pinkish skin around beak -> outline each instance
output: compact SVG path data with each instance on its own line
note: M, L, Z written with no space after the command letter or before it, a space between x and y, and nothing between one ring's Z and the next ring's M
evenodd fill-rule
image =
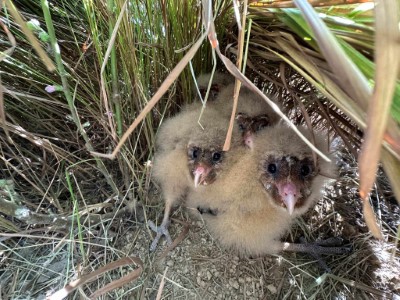
M205 175L206 171L204 167L202 166L197 166L193 172L194 176L194 184L195 188L197 188L201 182L202 175Z
M291 182L284 182L284 183L277 185L279 193L282 198L283 202L285 205L289 214L292 215L297 201L300 196L300 193L297 188L296 185Z
M243 139L244 143L248 148L253 149L254 146L253 141L254 140L253 133L249 130L247 130L243 135Z

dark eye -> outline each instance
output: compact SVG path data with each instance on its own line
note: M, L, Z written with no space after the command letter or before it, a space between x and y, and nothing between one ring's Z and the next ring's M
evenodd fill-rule
M221 158L222 157L221 153L217 152L214 152L212 158L213 162L218 162Z
M267 169L270 174L275 174L277 172L277 168L276 164L272 163L268 165Z
M241 131L245 131L247 129L248 125L248 117L244 114L239 112L237 116L236 117L237 123L240 130Z
M198 158L199 154L199 149L195 148L194 148L191 153L191 158L194 159Z
M270 123L268 117L264 115L257 117L253 121L255 125L254 126L256 129L256 131L259 131L264 128L270 125Z
M311 173L311 170L309 166L308 165L304 165L302 166L300 171L302 176L305 177Z
M258 123L257 127L257 131L259 131L264 128L268 126L269 126L269 122L267 121L263 122Z

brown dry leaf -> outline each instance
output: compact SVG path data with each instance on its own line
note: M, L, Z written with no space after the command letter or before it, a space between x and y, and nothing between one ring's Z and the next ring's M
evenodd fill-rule
M375 215L373 210L369 202L368 198L364 198L366 199L363 199L363 214L367 225L369 229L375 238L382 240L383 236L380 228L378 224L377 223Z
M106 293L122 286L136 279L140 276L143 271L143 262L137 257L127 257L119 260L115 262L106 265L109 266L107 271L119 267L129 264L133 262L139 266L139 268L131 272L117 280L113 281L102 288L96 291L91 295L90 294L90 299L95 299Z
M107 292L117 288L139 277L143 270L143 262L139 258L135 257L126 257L110 263L100 268L93 272L67 284L64 288L58 291L47 298L49 300L57 300L62 299L66 297L77 288L96 279L99 276L104 273L119 267L125 266L131 264L135 264L139 267L127 275L117 280L115 280L98 290L90 296L90 299L94 299L102 295Z
M400 19L399 8L399 4L397 0L376 1L375 12L376 18L375 25L376 29L375 40L375 59L376 67L374 92L369 106L367 120L367 128L365 134L365 138L359 158L360 178L360 195L365 200L375 180L375 175L380 157L381 146L389 115L397 79L398 68L400 60L400 45L398 42L400 39L400 33L398 27Z
M242 68L242 64L244 48L244 36L245 32L244 30L246 22L247 12L247 0L244 0L242 5L243 5L242 23L240 23L239 15L237 16L238 30L238 47L239 51L238 52L236 65L239 70L243 69ZM234 90L233 104L231 116L227 134L225 142L223 147L223 151L228 151L230 148L233 129L236 118L236 113L238 102L239 92L240 94L241 82L236 78Z

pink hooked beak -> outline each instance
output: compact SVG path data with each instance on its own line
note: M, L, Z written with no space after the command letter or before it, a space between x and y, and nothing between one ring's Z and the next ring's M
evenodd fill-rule
M297 201L300 197L300 192L297 188L295 184L291 182L285 182L283 183L278 185L278 190L281 197L286 207L289 214L292 215L293 212Z
M201 184L203 183L206 177L210 171L210 167L209 169L208 167L203 165L200 165L196 167L193 172L194 178L194 185L196 188Z

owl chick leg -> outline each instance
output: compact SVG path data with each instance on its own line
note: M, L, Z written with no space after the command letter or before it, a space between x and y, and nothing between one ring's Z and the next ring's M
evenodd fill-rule
M153 241L150 247L150 251L154 251L158 245L159 241L162 236L165 236L169 245L173 242L170 235L168 229L170 222L169 216L171 211L172 203L170 202L166 202L164 213L163 220L160 226L157 227L152 221L149 221L148 224L152 230L156 232L156 236Z
M331 269L327 265L325 261L321 255L337 255L346 254L351 251L351 247L338 246L342 244L342 239L338 238L330 238L325 240L319 241L312 243L308 243L302 238L300 243L288 243L286 242L282 244L283 248L283 251L294 252L306 253L310 255L317 260L322 269L323 269L327 272L331 272Z

